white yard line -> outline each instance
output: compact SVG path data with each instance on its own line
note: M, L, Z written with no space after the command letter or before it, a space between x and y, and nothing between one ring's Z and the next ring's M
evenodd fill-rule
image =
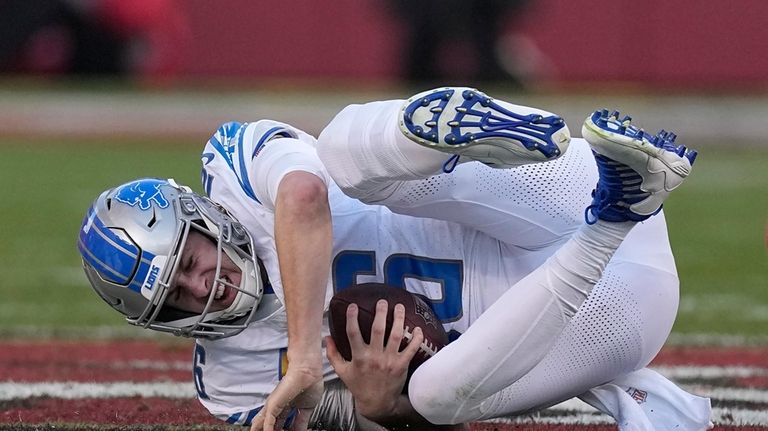
M576 413L539 417L533 416L510 418L502 418L483 422L518 424L532 423L562 425L590 425L615 424L615 421L610 417L601 413L594 413L581 412ZM713 408L711 420L717 425L740 425L763 426L768 425L768 412L764 411L745 409L735 409Z
M519 417L494 419L486 422L497 423L541 423L550 424L583 425L615 424L614 420L609 416L600 412L578 399L572 399L547 409L547 417L535 414ZM711 420L717 425L758 425L763 426L768 425L768 411L737 408L713 408Z
M0 401L16 400L37 397L47 397L65 399L107 398L126 397L156 397L176 399L191 399L195 397L195 388L192 382L183 383L175 382L142 383L128 382L93 383L61 382L29 383L25 382L0 382ZM577 399L572 399L547 409L547 416L535 414L521 417L496 419L488 422L499 423L535 423L587 425L594 424L611 424L614 420L606 415L598 412L592 407ZM714 408L712 418L715 423L721 425L768 425L768 412L741 408ZM748 401L764 403L768 402L768 391L751 389L694 387L685 387L702 395L711 397L718 400L735 401ZM131 366L144 366L139 363L132 363ZM179 365L173 362L172 368Z
M651 368L668 378L673 380L680 379L706 379L729 378L744 378L768 375L768 369L759 367L741 366L652 366Z
M700 385L681 385L687 390L701 396L707 397L715 400L728 401L743 402L768 403L768 390L745 388L715 387Z
M196 394L194 385L191 381L186 383L171 382L153 383L120 382L102 383L58 382L35 383L23 382L0 382L0 400L6 400L23 399L35 397L48 397L66 399L101 398L132 397L137 396L142 397L185 398L194 398Z
M668 339L666 345L671 346L710 346L721 347L760 346L768 346L768 336L764 335L753 335L749 336L743 335L713 334L709 333L672 333Z

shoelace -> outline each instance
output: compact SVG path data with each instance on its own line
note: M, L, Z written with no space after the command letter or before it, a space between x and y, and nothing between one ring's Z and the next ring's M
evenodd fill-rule
M651 195L641 189L642 177L636 172L627 166L595 153L600 179L592 193L593 201L585 210L585 220L588 225L596 223L599 215L612 207L620 212L628 209L630 205L639 202Z
M443 164L442 169L444 173L451 173L455 169L458 164L460 157L460 155L456 154L452 156Z

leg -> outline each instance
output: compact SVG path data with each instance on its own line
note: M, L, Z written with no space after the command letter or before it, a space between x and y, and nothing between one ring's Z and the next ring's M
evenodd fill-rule
M349 106L340 112L323 131L318 138L318 153L336 182L349 195L367 202L376 202L384 198L402 181L423 180L437 173L446 162L446 153L452 154L452 159L476 160L494 167L509 167L555 159L564 153L570 140L569 131L561 118L548 112L495 100L476 90L458 87L437 89L417 94L406 102L396 100Z
M637 221L646 219L658 212L664 199L688 174L695 155L684 148L674 148L667 139L651 140L627 124L622 132L611 131L616 120L612 116L609 122L596 122L601 134L587 135L601 169L593 203L588 209L587 223L546 262L506 292L474 322L461 338L441 351L414 374L409 386L409 394L414 407L429 420L436 423L452 423L481 415L483 403L491 396L518 381L538 364L552 348L569 322L601 277L608 262ZM461 369L464 377L461 381L452 380L457 369ZM445 382L438 390L433 389L436 381ZM635 212L633 208L648 213Z
M318 152L330 174L345 193L367 203L383 205L396 213L452 221L484 232L506 243L527 248L539 248L556 242L573 233L582 220L583 207L588 203L588 194L597 180L597 173L589 146L580 139L564 156L546 163L532 163L547 158L541 151L525 149L522 140L532 146L550 132L527 137L519 134L513 125L508 130L499 125L492 137L487 133L473 143L465 142L452 146L445 143L449 136L465 136L478 128L448 126L456 117L449 115L467 101L458 89L448 101L439 98L423 106L419 97L412 98L415 102L391 101L348 106L323 131L318 140ZM482 163L461 163L452 173L437 175L453 150L470 151L496 152L496 159L504 157L502 166L522 165L515 169L493 169ZM402 132L406 110L411 119L411 125L418 134L433 133L440 137L437 143ZM544 146L551 149L550 156L564 152L567 144L552 145L551 136ZM435 109L440 109L443 101L442 111L432 132L427 132ZM514 105L499 101L506 111L512 110ZM520 112L533 113L532 108L518 107ZM536 110L542 118L556 116ZM472 109L479 112L484 108L477 102ZM436 90L427 94L446 94L444 90ZM573 200L572 196L584 196L584 201ZM412 120L423 125L417 131ZM462 116L461 121L469 121L470 116ZM559 133L568 132L560 126ZM491 117L493 110L484 111ZM430 142L421 146L420 141Z
M414 408L431 422L440 424L459 422L482 413L483 402L489 397L522 378L550 351L563 330L589 294L596 281L600 278L607 263L634 223L611 223L600 221L593 225L585 225L540 267L511 287L478 318L459 339L445 347L416 371L411 379L408 392ZM459 368L463 378L457 379L455 373Z
M652 431L660 429L676 429L696 431L704 431L712 428L713 424L710 420L712 411L710 399L691 394L683 390L657 372L643 368L596 387L579 396L579 398L601 411L612 416L616 421L620 431Z
M403 133L413 141L431 148L458 156L462 156L499 168L512 167L535 162L551 160L560 156L567 149L570 133L562 118L547 112L494 99L476 90L461 87L435 89L415 95L403 105L400 126Z
M581 394L592 388L647 366L662 347L672 327L676 315L679 298L679 284L663 218L655 217L632 230L609 263L601 279L550 350L535 367L517 381L486 399L479 408L480 417L469 419L474 420L521 414L528 411L541 409Z

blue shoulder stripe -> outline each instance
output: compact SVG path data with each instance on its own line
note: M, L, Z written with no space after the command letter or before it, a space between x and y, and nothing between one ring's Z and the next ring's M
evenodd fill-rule
M237 132L238 136L237 144L238 146L238 153L240 170L240 174L246 177L245 179L239 178L241 185L249 196L258 201L252 189L247 175L248 171L246 163L251 161L244 156L243 152L244 136L244 130L247 126L247 122Z
M277 126L270 129L265 133L261 137L258 142L255 146L253 151L251 155L251 160L258 155L265 143L278 136L288 138L295 138L296 136L287 129L281 126Z
M231 122L221 126L208 142L225 161L230 169L234 174L237 179L240 186L247 196L258 203L261 203L256 197L248 181L244 181L241 174L247 171L242 155L242 144L243 134L240 133L238 145L239 145L240 159L239 167L241 173L235 168L232 156L222 143L219 137L226 140L231 139L234 133L235 127L241 128L246 126L236 122Z

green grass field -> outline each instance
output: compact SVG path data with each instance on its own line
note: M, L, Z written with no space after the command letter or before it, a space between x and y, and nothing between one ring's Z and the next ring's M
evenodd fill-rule
M172 177L199 190L199 153L202 143L106 142L102 145L67 142L30 142L17 140L1 142L0 168L6 193L0 204L2 219L2 241L0 245L0 328L11 333L19 327L44 329L73 328L95 325L124 326L123 321L90 290L81 270L76 245L77 232L87 206L104 188L141 176L159 176ZM768 259L763 242L763 233L768 213L768 149L727 151L715 147L702 152L692 177L675 195L666 206L672 242L682 282L682 300L675 332L686 333L761 335L768 326Z
M675 331L691 333L712 333L765 335L768 327L768 254L765 247L764 234L768 217L768 149L726 151L709 148L701 153L692 176L665 205L669 226L670 236L681 280L681 305Z
M146 142L78 146L70 143L47 144L43 142L4 142L0 168L9 194L2 202L3 226L3 240L0 246L0 262L3 279L0 289L0 327L19 326L37 326L50 328L104 324L124 325L120 319L93 294L83 276L76 247L77 232L88 205L106 188L142 176L168 176L195 187L199 182L199 147L193 146L185 147L176 143L150 144Z

